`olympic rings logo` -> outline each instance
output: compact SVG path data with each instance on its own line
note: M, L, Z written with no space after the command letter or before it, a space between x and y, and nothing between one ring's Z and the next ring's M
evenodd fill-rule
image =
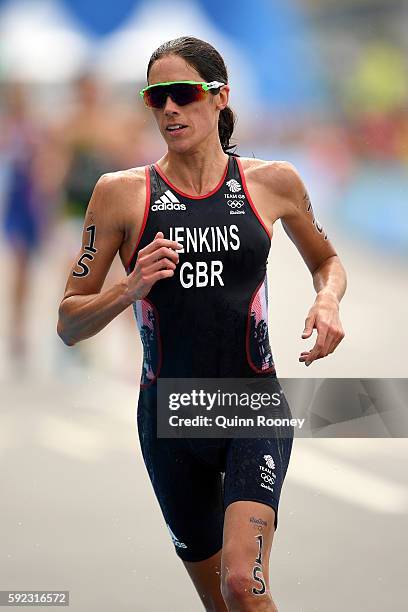
M233 202L228 202L228 205L232 208L241 208L244 204L244 202L240 201L231 201Z
M262 474L261 472L261 476L263 480L270 484L274 484L274 482L273 478L269 475L263 472Z

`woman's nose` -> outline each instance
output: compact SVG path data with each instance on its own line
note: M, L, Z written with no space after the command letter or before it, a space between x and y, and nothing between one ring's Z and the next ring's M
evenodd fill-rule
M178 112L178 107L176 103L171 99L170 95L167 95L166 100L164 107L164 112Z

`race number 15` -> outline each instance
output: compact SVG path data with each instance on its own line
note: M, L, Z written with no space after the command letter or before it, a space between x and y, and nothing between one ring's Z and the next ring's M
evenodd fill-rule
M94 247L95 241L96 229L95 225L91 225L86 228L86 231L90 233L89 241L88 245L84 246L84 250L88 252L83 253L79 259L76 265L83 270L80 272L73 271L73 276L78 277L83 277L89 274L90 270L88 266L85 262L85 260L93 261L94 257L93 253L97 253L97 249Z

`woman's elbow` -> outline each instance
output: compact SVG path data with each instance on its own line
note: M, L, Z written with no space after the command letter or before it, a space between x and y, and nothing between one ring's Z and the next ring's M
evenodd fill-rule
M63 307L61 302L58 314L57 331L56 329L58 335L64 343L65 345L69 346L73 346L76 342L69 336L66 323L64 323L64 318L66 318L62 310Z

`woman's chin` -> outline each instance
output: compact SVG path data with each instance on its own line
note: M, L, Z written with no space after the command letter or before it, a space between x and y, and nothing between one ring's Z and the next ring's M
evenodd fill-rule
M191 142L190 142L184 141L186 142L175 142L167 143L169 151L180 154L187 153L191 150L192 146Z

